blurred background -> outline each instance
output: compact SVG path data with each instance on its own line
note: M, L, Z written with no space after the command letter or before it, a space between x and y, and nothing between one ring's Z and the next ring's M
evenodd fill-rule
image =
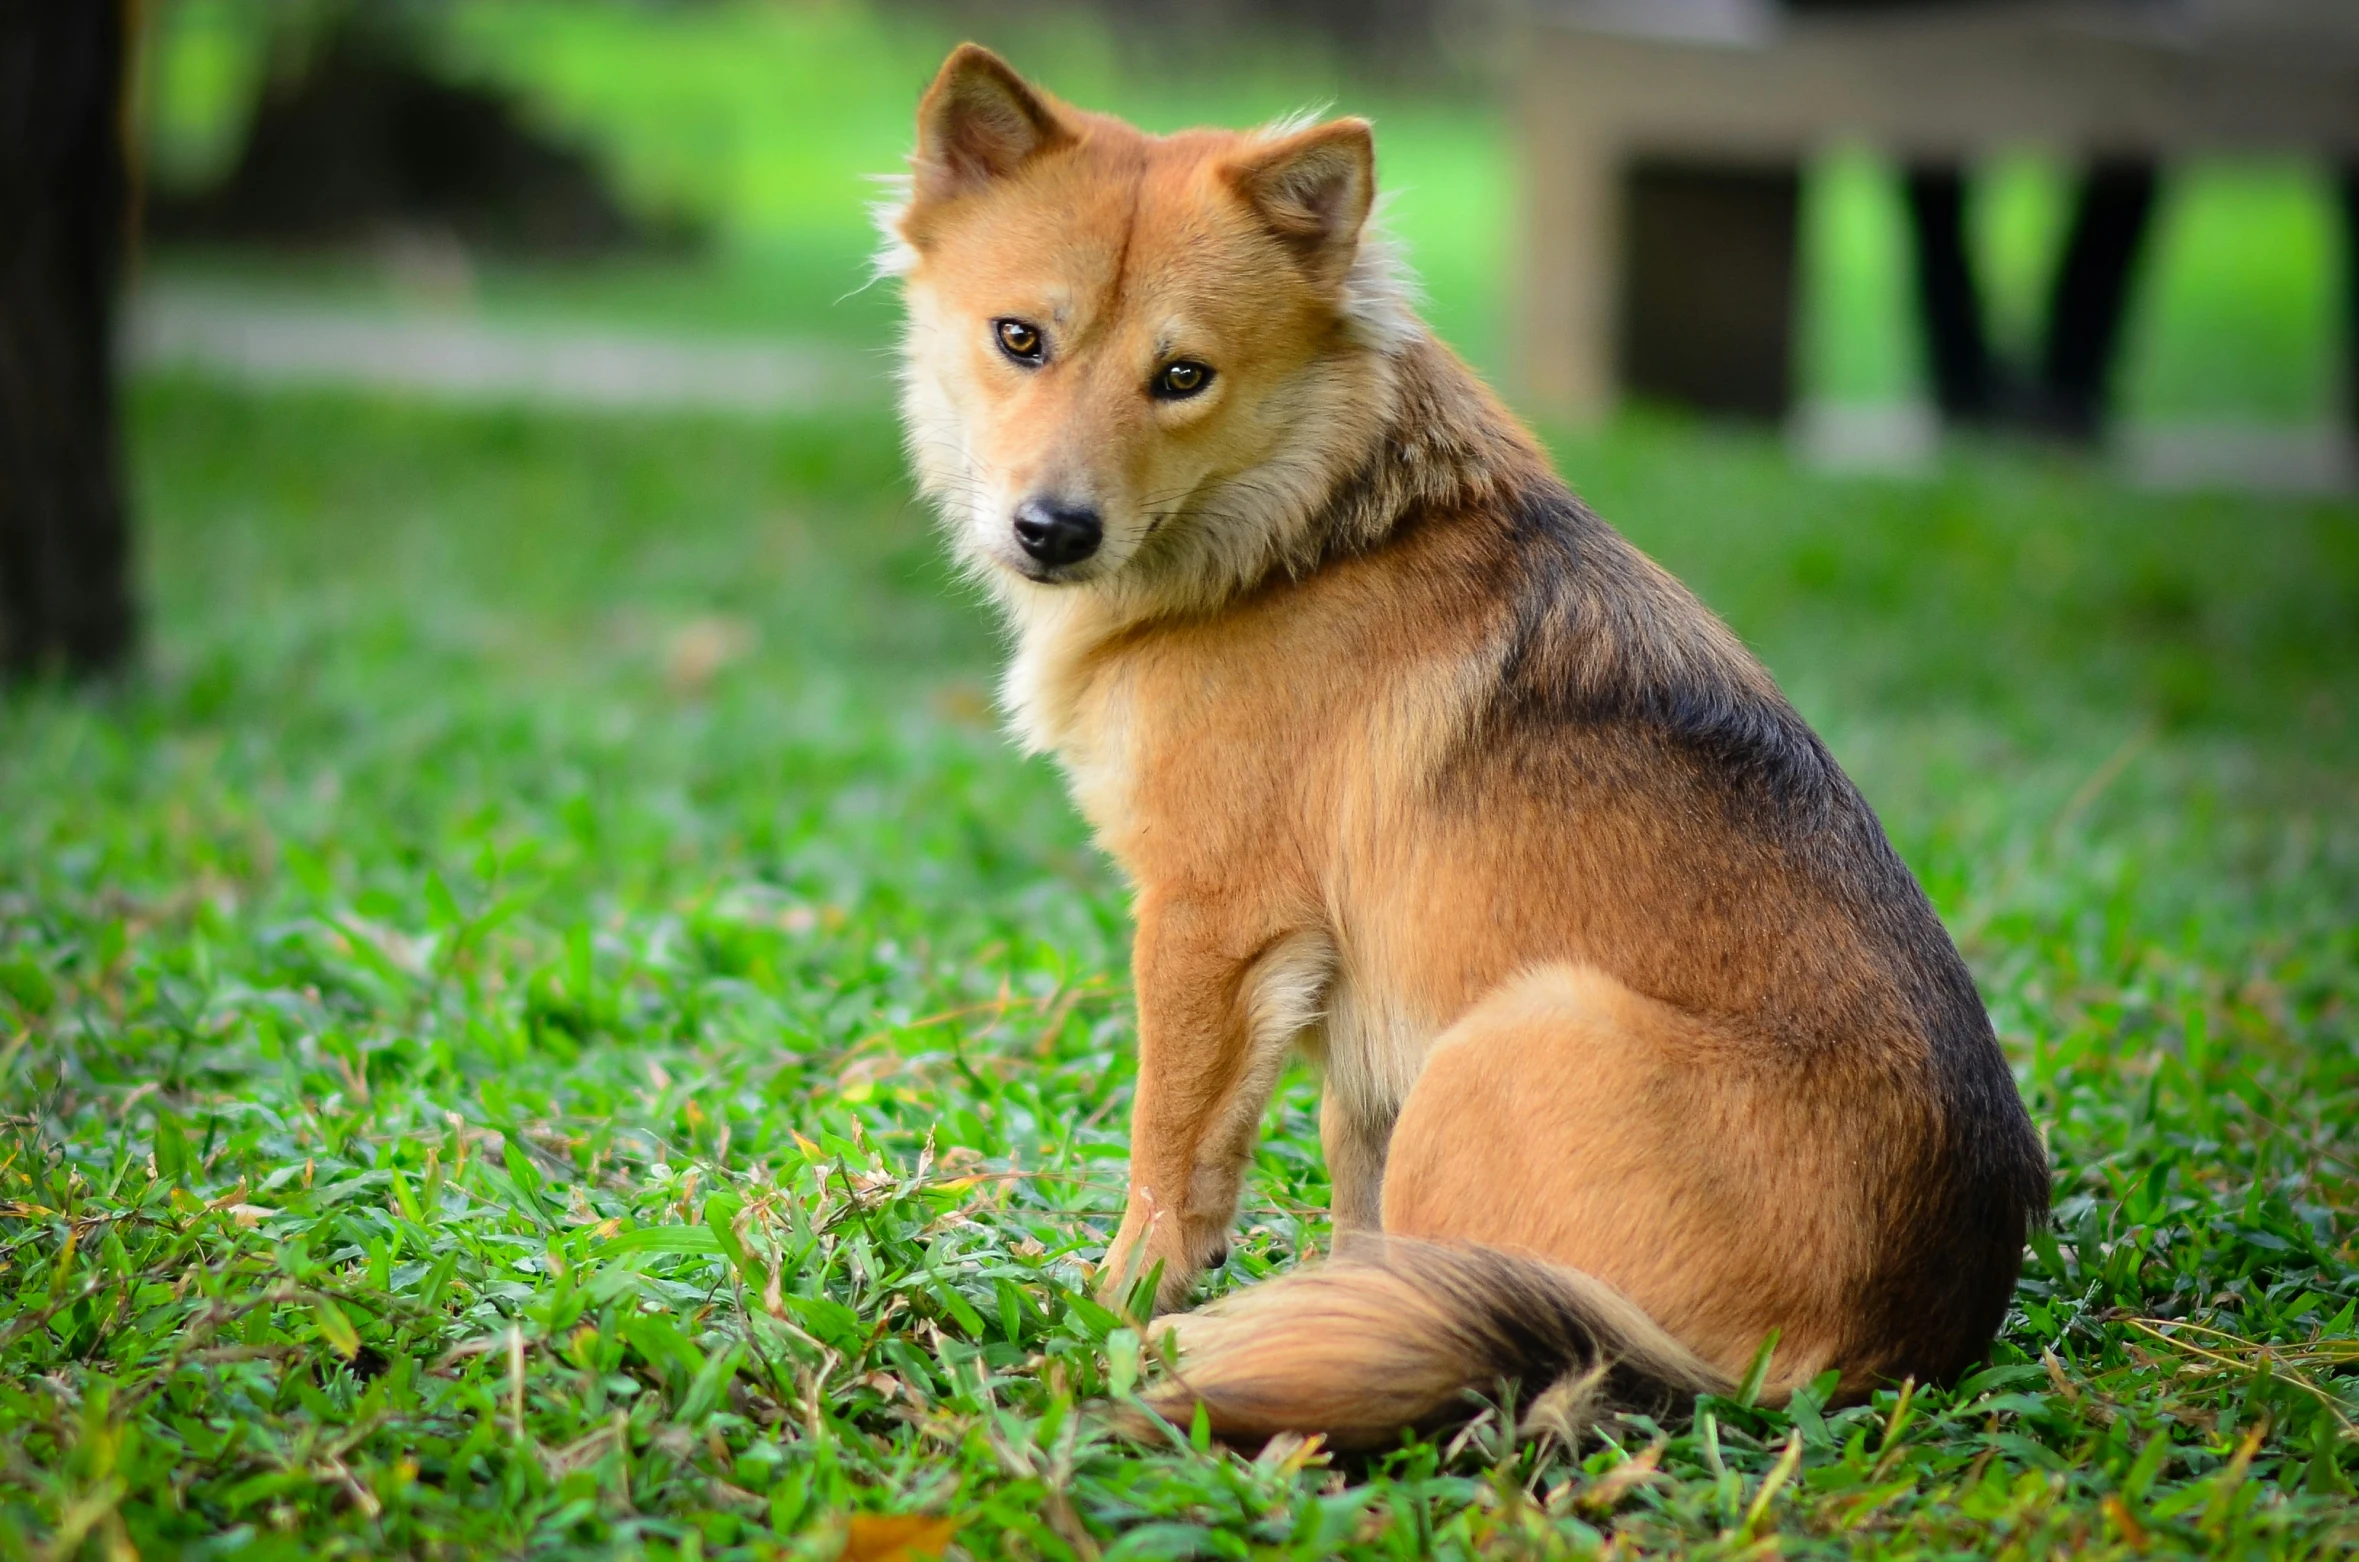
M1999 4L1950 0L1336 0L947 4L899 0L148 0L9 25L27 115L122 129L121 170L68 176L55 263L18 267L16 404L37 424L63 369L39 356L106 351L140 377L373 389L447 401L724 409L760 416L880 401L895 300L867 276L869 176L900 167L914 98L951 42L981 36L1068 98L1158 127L1259 121L1310 103L1377 119L1391 222L1411 248L1436 329L1544 421L1581 429L1636 405L1774 426L1804 467L1923 474L1961 430L2074 447L2133 487L2350 492L2359 264L2359 21L2332 0L2132 0ZM13 522L15 666L66 653L77 633L25 624L108 610L40 606L21 585L77 546ZM55 427L47 438L110 460L108 439ZM24 63L88 54L80 73Z
M135 113L148 225L133 346L143 362L235 357L190 306L268 300L462 314L501 324L587 318L644 329L793 339L833 391L860 377L820 349L873 350L890 331L890 290L865 290L867 176L901 166L913 97L950 42L979 35L1069 98L1156 126L1251 122L1316 103L1378 119L1393 223L1410 244L1440 333L1548 410L1598 416L1623 389L1719 411L1882 410L1896 461L1923 454L1923 407L2028 425L2052 328L2117 337L2097 350L2137 475L2174 474L2157 427L2278 438L2278 484L2338 482L2352 291L2339 180L2354 134L2349 98L2359 37L2339 7L2288 0L2036 5L1496 0L1236 0L1203 4L935 5L815 0L538 4L496 0L157 0L143 9ZM1912 208L1945 165L1963 186L1951 224L1990 356L2031 391L1943 382L1942 333L1924 328L1927 286L1942 292L1939 214ZM2121 255L2071 322L2059 296L2093 158L2149 175L2108 238ZM1644 316L1705 314L1687 328L1704 357L1767 356L1771 390L1687 374ZM1792 314L1769 338L1713 276L1658 281L1677 264L1668 255L1721 251ZM1796 185L1768 218L1691 175L1734 170ZM1549 324L1582 286L1598 289L1595 347ZM1593 147L1610 198L1566 212L1560 197ZM2084 408L2045 411L2050 431L2094 432ZM1596 386L1584 350L1638 371Z
M1158 127L1254 123L1312 104L1376 120L1388 222L1408 244L1434 327L1540 423L1579 489L1727 613L1823 726L1970 719L2082 774L2139 733L2232 732L2323 759L2347 750L2354 647L2353 357L2359 352L2359 23L2337 0L1233 0L1177 7L1138 0L146 0L12 11L0 35L13 135L0 343L0 626L18 672L141 667L205 709L269 710L341 669L370 710L420 688L698 699L751 669L774 693L837 689L873 715L891 674L956 726L985 724L990 627L944 575L897 458L888 380L896 299L868 273L874 177L903 167L914 102L950 45L975 36L1069 100Z
M1635 96L1665 95L1689 57L1764 52L1748 8L1714 0L1516 7L1469 0L927 7L904 3L517 4L383 0L367 7L265 0L163 0L150 7L138 105L159 273L203 276L261 251L346 253L341 276L318 267L253 273L254 283L369 282L430 301L520 307L547 261L574 260L572 280L601 286L547 301L656 323L804 333L869 345L891 313L889 297L856 298L868 244L862 176L900 166L913 94L950 41L984 35L1078 103L1117 109L1153 126L1248 122L1319 102L1380 117L1394 218L1426 275L1438 327L1484 366L1503 370L1520 236L1547 143L1518 125L1513 99L1582 99L1585 80L1555 80L1554 57L1628 56ZM2334 415L2347 299L2335 184L2338 126L2236 127L2171 166L2123 353L2121 398L2133 417L2319 424ZM1819 101L1778 131L1802 172L1795 372L1804 396L1857 404L1901 403L1926 389L1926 354L1911 337L1910 238L1901 164L1866 133L1906 116L1813 83ZM1980 125L1918 103L1974 170L1966 246L1982 269L1992 335L2008 348L2032 348L2072 218L2077 147L2039 145L2040 124L2004 95L1986 92ZM2182 6L1860 5L1809 5L1787 24L1875 43L1916 16L2026 33L2022 12L2152 14L2156 38L2122 40L2133 69L2158 52L2179 77L2196 47L2169 30ZM1768 133L1678 115L1659 112L1658 148L1766 158ZM2092 131L2117 156L2178 151L2133 122ZM2112 88L2100 57L2058 91L2084 100ZM2319 91L2350 86L2349 53L2317 76ZM1982 65L1937 32L1949 72ZM2172 82L2187 119L2209 109L2185 81ZM1765 95L1786 89L1766 68L1737 83ZM2020 86L2027 60L1991 64Z

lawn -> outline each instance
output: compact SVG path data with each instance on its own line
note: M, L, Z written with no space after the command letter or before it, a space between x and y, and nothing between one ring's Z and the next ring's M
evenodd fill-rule
M1137 1334L1089 1297L1089 1269L1116 1217L1132 1074L1123 897L1043 765L1012 754L988 711L993 627L941 567L880 412L795 424L522 415L148 383L132 409L153 631L144 675L109 693L21 692L0 713L0 1555L795 1555L880 1554L875 1514L938 1516L973 1556L1572 1554L2344 1554L2359 1538L2359 1129L2359 510L2348 504L2130 496L2065 460L1982 450L1908 485L1798 475L1773 439L1639 419L1559 446L1575 482L1754 643L1876 803L1970 957L2056 1163L2058 1202L1988 1366L1949 1392L1907 1385L1851 1410L1704 1402L1689 1421L1617 1423L1581 1449L1512 1443L1489 1411L1464 1435L1346 1468L1307 1448L1247 1462L1189 1437L1142 1449L1111 1438L1097 1410L1140 1380ZM1298 1075L1272 1109L1225 1286L1325 1247L1313 1078Z

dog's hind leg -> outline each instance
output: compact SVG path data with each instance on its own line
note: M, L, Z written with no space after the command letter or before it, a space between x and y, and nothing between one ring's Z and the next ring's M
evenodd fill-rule
M1376 1231L1381 1225L1383 1179L1393 1120L1389 1114L1379 1117L1349 1100L1331 1077L1321 1098L1320 1139L1332 1188L1332 1219L1337 1236Z
M1863 1233L1854 1166L1793 1107L1792 1070L1591 968L1552 967L1508 983L1443 1033L1406 1101L1393 1134L1382 1199L1385 1233L1524 1253L1589 1273L1619 1290L1689 1348L1732 1377L1741 1376L1770 1329L1781 1331L1771 1382L1789 1386L1821 1371L1844 1340L1844 1291L1859 1272Z

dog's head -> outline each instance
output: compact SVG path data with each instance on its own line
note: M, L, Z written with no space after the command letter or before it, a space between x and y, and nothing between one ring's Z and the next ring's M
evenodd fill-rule
M1250 133L1192 131L1161 138L1051 100L988 51L969 44L952 55L922 101L908 202L884 213L889 269L903 276L908 313L904 405L916 467L964 556L1011 592L1097 590L1142 606L1206 604L1302 557L1313 516L1328 491L1364 454L1384 390L1383 356L1417 330L1368 221L1375 189L1371 127L1357 118Z

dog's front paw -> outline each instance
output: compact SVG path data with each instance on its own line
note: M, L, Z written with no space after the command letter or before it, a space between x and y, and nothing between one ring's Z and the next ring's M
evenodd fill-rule
M1156 1206L1150 1194L1136 1195L1098 1273L1099 1299L1118 1309L1127 1305L1138 1283L1161 1266L1151 1309L1158 1314L1185 1308L1196 1280L1205 1268L1225 1261L1228 1246L1225 1225L1203 1220L1192 1220L1177 1211Z

